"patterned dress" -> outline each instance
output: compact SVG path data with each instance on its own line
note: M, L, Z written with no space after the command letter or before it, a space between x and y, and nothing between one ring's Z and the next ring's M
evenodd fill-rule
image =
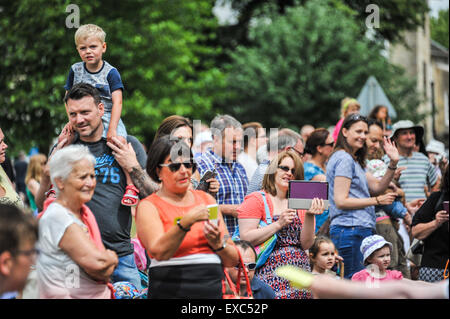
M275 274L275 270L279 267L287 264L296 266L310 272L311 270L308 256L301 246L300 237L303 225L300 219L297 215L292 223L286 226L277 233L277 243L272 253L262 267L256 270L255 276L257 277L267 284L272 287L276 295L276 299L311 299L312 297L310 292L306 290L301 290L291 287L288 281L279 277ZM273 221L278 220L279 216L274 216Z

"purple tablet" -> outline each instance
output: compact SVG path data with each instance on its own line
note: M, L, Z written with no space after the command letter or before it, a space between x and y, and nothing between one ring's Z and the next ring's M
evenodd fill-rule
M324 199L326 208L327 210L328 206L328 182L310 181L296 180L292 180L289 184L289 192L288 207L295 209L309 209L311 205L311 200L314 198Z

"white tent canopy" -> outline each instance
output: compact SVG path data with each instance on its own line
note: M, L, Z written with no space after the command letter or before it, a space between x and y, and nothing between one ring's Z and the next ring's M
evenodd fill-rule
M394 108L384 92L382 88L374 76L370 76L366 82L357 98L358 102L360 103L361 107L360 114L367 116L375 105L383 105L388 108L389 116L392 118L396 118L397 114Z

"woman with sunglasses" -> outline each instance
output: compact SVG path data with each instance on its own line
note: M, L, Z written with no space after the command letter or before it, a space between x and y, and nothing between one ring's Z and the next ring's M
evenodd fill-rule
M308 291L296 289L290 285L288 281L276 275L275 269L288 263L309 271L310 267L308 255L305 251L311 247L314 241L314 231L315 215L322 214L324 209L324 200L314 199L309 211L288 209L288 189L290 180L304 180L304 175L302 161L294 150L281 151L270 163L263 180L262 192L257 191L247 195L244 201L238 209L240 239L249 241L255 246L264 242L276 233L277 237L276 245L264 265L257 269L254 275L270 286L274 291L277 299L307 299L312 297ZM261 219L267 223L264 197L273 223L262 228L258 227Z
M394 175L399 157L397 149L390 141L385 138L383 146L391 161L389 168L383 178L378 180L365 171L367 147L366 142L368 131L368 119L360 114L351 114L345 118L338 136L335 147L326 167L326 175L329 188L330 237L344 260L345 270L344 276L349 279L354 273L364 269L363 256L359 249L364 238L375 234L376 217L374 207L376 205L387 205L392 203L396 197L395 193L381 194L386 190Z
M334 139L328 130L324 128L318 128L313 131L307 141L305 147L305 153L311 154L311 159L304 163L304 173L306 181L326 181L326 164L333 151L334 143ZM316 221L315 232L317 232L329 216L328 209L322 214L316 217Z
M222 289L223 267L235 266L238 262L237 252L229 236L220 211L218 215L218 226L208 220L208 205L216 204L215 199L206 192L194 190L190 187L190 179L196 168L190 147L183 142L171 140L170 136L166 135L155 140L149 150L149 155L147 165L147 172L155 181L159 181L161 186L158 191L141 201L138 207L136 217L137 234L151 259L149 274L149 279L148 297L153 299L190 298L222 299Z

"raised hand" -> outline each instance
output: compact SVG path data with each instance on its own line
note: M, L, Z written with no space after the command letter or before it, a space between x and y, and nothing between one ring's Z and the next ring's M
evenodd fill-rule
M399 154L398 150L395 145L395 142L393 142L388 138L386 136L384 137L383 146L384 150L386 154L387 154L391 161L397 163L399 159Z

